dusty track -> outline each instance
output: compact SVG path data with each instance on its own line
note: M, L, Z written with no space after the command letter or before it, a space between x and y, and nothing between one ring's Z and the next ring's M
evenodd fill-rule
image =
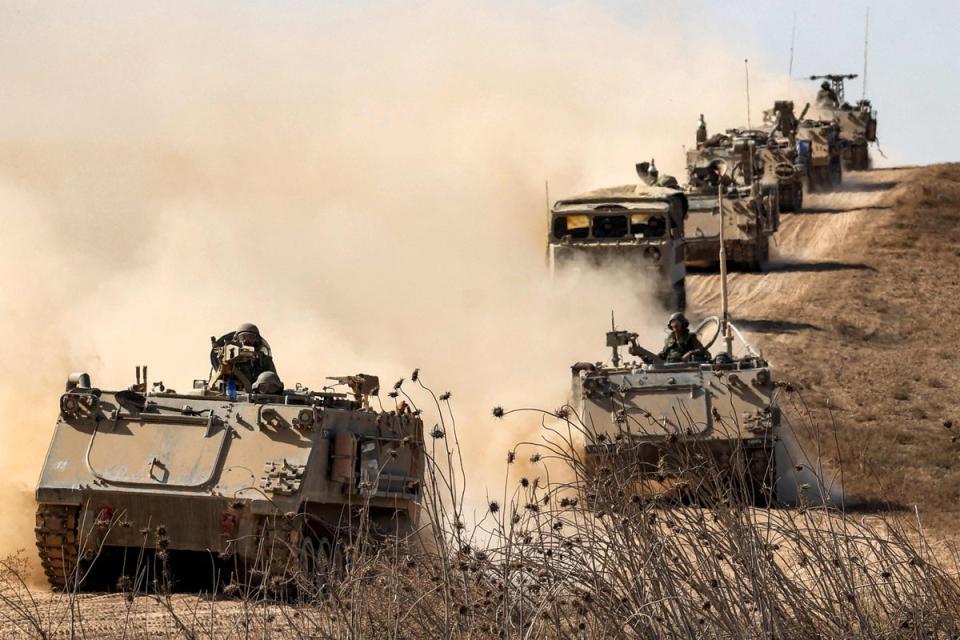
M960 311L960 234L960 166L944 165L925 168L881 170L846 175L840 192L808 196L805 212L784 216L770 274L735 273L730 277L731 315L768 357L781 377L796 384L815 411L821 430L818 438L828 465L842 468L850 505L906 511L916 505L927 520L947 532L960 506L960 468L956 433L957 408L960 386L956 356L960 330L955 318ZM687 280L694 313L717 313L719 285L716 275L694 275Z

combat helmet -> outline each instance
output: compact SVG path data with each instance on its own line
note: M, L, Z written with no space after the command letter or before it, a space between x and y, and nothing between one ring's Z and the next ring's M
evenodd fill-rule
M258 328L254 323L241 323L235 331L234 334L239 341L243 334L253 334L255 337L254 345L259 345L262 341L262 337Z
M670 329L672 324L677 321L680 322L681 326L686 330L689 326L689 322L683 313L679 312L674 312L669 318L667 324L667 328Z
M278 375L272 371L264 371L258 375L252 386L253 393L274 394L280 394L283 390L284 386Z

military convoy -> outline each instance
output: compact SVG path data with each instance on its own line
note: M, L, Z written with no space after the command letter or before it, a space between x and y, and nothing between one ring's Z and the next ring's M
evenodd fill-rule
M195 381L193 391L180 394L158 382L148 385L147 367L137 367L136 383L120 391L97 388L86 373L70 375L60 402L60 411L37 489L36 539L45 575L54 588L84 588L95 563L102 574L136 580L141 556L148 549L180 569L192 565L191 552L205 555L199 566L209 568L211 556L233 575L260 576L281 587L342 563L341 540L362 523L381 533L407 533L416 520L423 464L422 420L406 408L388 412L372 409L369 398L378 394L378 378L363 374L333 379L334 385L315 390L298 385L290 391L241 383L234 374L270 352L265 339L250 347L237 341L232 333L213 341L211 356L214 367L209 379ZM268 370L261 378L277 377Z
M600 189L556 202L550 211L550 227L547 240L549 269L554 272L579 266L624 268L644 282L638 285L638 289L652 281L656 296L667 309L683 310L686 304L685 275L684 219L687 214L687 197L676 189L641 184Z
M572 407L583 427L587 494L600 508L613 491L634 493L648 499L730 499L770 505L775 499L775 441L780 413L773 400L774 385L768 363L744 341L733 325L714 317L706 319L693 331L708 350L720 336L726 344L715 355L678 362L667 362L638 344L637 334L615 329L607 333L607 346L613 350L609 364L582 362L572 366ZM622 359L619 350L625 347L635 359ZM739 340L740 349L733 350L733 339Z
M87 373L70 374L59 403L60 410L36 492L36 540L44 572L52 587L72 590L89 586L94 564L113 579L141 581L143 556L151 551L167 573L169 563L201 553L232 575L265 582L282 590L305 580L328 579L343 562L343 539L364 527L375 536L409 534L417 519L424 463L422 421L402 402L395 411L374 410L369 401L380 390L377 377L363 374L330 379L335 383L315 390L299 385L285 391L273 365L269 344L248 326L212 340L210 375L185 394L148 381L146 367L136 367L136 383L117 391L95 387ZM868 143L876 141L876 114L867 99L850 106L843 98L843 75L824 76L816 118L795 117L791 101L777 101L763 130L731 130L708 138L702 115L696 146L687 153L687 185L657 174L652 162L636 165L642 184L600 189L558 201L551 208L547 244L551 272L583 265L621 268L654 285L656 296L668 310L684 310L686 263L720 263L723 315L703 321L693 332L704 345L702 356L671 362L639 345L637 334L614 329L607 334L611 362L573 365L573 407L586 429L585 456L597 488L624 470L647 495L698 495L740 487L749 501L768 504L775 499L775 441L779 418L770 366L742 337L726 313L726 260L750 269L764 270L780 213L802 208L804 187L815 192L839 186L843 169L869 168ZM725 346L710 352L719 337Z

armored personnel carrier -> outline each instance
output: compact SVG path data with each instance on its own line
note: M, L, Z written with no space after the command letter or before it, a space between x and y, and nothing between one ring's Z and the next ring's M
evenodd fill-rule
M796 139L797 161L800 166L810 192L823 192L838 188L842 182L843 162L843 143L840 136L840 126L830 113L824 114L819 118L803 119L809 109L809 104L804 110L798 123Z
M764 160L757 142L750 133L733 130L727 133L714 135L687 152L688 181L685 190L690 205L685 227L688 264L715 265L722 237L731 262L743 268L762 271L769 260L769 240L779 227L780 199L778 181L771 177L764 179Z
M43 568L52 587L71 590L87 586L86 578L95 568L111 576L137 580L141 553L152 550L174 574L199 563L209 575L211 560L245 576L262 576L279 585L316 575L320 568L335 566L341 558L339 541L362 524L384 535L407 532L416 517L423 461L421 420L405 407L390 412L373 410L368 399L378 393L378 378L363 374L333 379L336 383L316 391L303 387L259 393L233 376L247 362L270 352L265 340L257 347L242 346L230 333L213 342L210 379L195 381L191 393L178 393L157 382L148 387L147 367L137 367L135 385L111 391L93 386L89 374L70 375L37 489L36 539Z
M622 267L636 274L637 280L654 281L657 296L669 310L683 310L686 306L684 219L687 212L687 198L680 190L640 184L601 189L556 202L552 208L547 242L549 266L551 273L577 265Z
M798 161L796 138L799 121L794 112L794 105L793 101L777 100L772 109L764 112L768 130L757 132L756 142L760 150L765 180L778 182L779 198L780 211L793 212L801 211L803 204L803 168Z
M613 350L609 363L579 363L573 366L573 407L584 427L586 494L600 505L614 495L732 500L769 505L775 498L775 439L780 413L773 401L774 386L768 363L744 341L735 327L714 317L704 321L694 331L708 350L721 333L727 346L700 361L669 363L637 344L637 334L615 329L607 334L607 346ZM625 347L636 360L622 359L618 350ZM741 344L737 352L731 347L735 338Z
M858 78L857 74L828 74L810 76L810 80L822 80L821 90L817 97L817 105L824 119L832 119L840 129L838 134L842 147L841 155L844 168L848 170L865 170L870 168L869 144L876 141L877 115L869 99L862 99L853 104L846 102L844 80Z

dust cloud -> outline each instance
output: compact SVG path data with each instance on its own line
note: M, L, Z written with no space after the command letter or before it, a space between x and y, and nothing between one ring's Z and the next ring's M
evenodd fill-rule
M660 18L634 25L580 4L501 11L448 3L291 6L97 3L0 7L0 114L0 221L3 228L0 399L0 467L6 491L23 495L34 487L68 371L88 370L95 385L116 389L131 384L134 365L148 363L152 378L180 390L208 372L208 337L256 321L271 342L283 381L317 386L325 376L363 371L380 374L385 386L419 366L428 385L451 390L473 483L502 480L505 452L514 441L535 436L536 421L493 419L492 405L554 408L566 400L571 362L606 358L603 340L613 308L622 327L638 331L647 343L660 344L663 311L639 293L633 278L584 273L552 283L544 270L545 179L553 199L594 187L633 181L633 163L654 156L663 172L681 173L684 142L692 142L698 114L705 111L712 128L738 124L745 109L740 90L744 55L706 34L693 47ZM32 510L23 507L0 524L1 550L32 546ZM753 63L754 112L777 96L786 80Z

